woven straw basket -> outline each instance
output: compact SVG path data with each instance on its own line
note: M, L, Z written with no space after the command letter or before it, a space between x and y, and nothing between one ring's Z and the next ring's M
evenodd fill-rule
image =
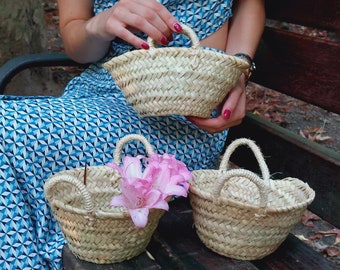
M209 248L219 254L236 259L247 260L260 259L275 251L286 238L294 225L298 223L303 212L315 197L315 192L305 183L295 178L287 178L280 180L271 180L267 166L260 150L253 141L246 139L238 139L231 143L227 149L222 159L219 170L202 170L194 171L194 180L190 187L190 200L193 210L193 216L197 233L202 242ZM246 145L253 151L261 169L262 179L253 172L243 169L227 169L230 156L239 145Z
M216 106L223 101L227 94L236 83L241 74L246 71L249 66L247 62L237 57L208 50L204 50L200 46L199 40L194 31L186 25L182 25L183 29L183 33L191 39L192 45L190 48L178 47L168 47L156 48L153 40L149 36L148 41L150 46L150 50L135 50L113 58L103 65L110 73L128 101L140 116L160 116L172 114L187 115L203 117L209 117Z
M54 215L57 220L70 249L75 256L83 260L95 263L102 264L120 262L136 256L143 252L148 244L161 216L165 211L157 209L151 209L149 215L148 224L143 228L136 228L126 208L122 207L110 207L109 204L113 196L121 193L120 186L120 174L116 171L106 166L91 166L86 168L79 168L60 172L49 178L44 187L45 194L51 206ZM151 146L145 138L139 135L128 135L118 142L114 155L114 160L118 165L120 161L120 153L124 144L131 140L139 140L145 145L146 149L149 154L153 152ZM84 184L85 172L86 174L86 185Z

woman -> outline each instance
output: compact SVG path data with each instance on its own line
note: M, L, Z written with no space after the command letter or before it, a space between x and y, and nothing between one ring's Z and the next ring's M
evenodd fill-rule
M211 118L206 119L177 116L139 118L135 112L127 103L108 72L102 68L102 64L113 57L133 49L148 49L148 45L145 41L148 35L161 45L190 46L190 42L182 35L176 34L181 32L181 24L187 24L196 32L203 46L230 54L242 53L253 57L263 30L265 18L263 0L240 0L234 1L199 0L161 0L123 0L119 1L97 0L58 0L60 19L60 28L66 51L71 58L82 63L93 63L87 70L68 84L62 97L19 97L1 96L0 101L0 153L4 156L0 160L0 179L2 190L0 215L2 215L1 234L2 243L0 265L4 269L61 269L61 250L64 240L47 204L43 191L43 183L54 173L66 169L88 165L102 165L112 160L112 154L117 140L129 133L137 133L145 135L158 153L168 152L185 162L190 169L206 169L214 167L223 147L228 128L240 123L245 113L245 86L247 74L243 74L224 102ZM138 150L131 147L130 155L136 155Z

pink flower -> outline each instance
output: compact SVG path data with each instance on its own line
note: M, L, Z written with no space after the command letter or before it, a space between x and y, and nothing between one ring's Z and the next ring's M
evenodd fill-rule
M193 178L191 173L183 162L176 160L174 156L169 154L160 155L156 154L151 154L150 156L148 165L144 173L145 176L153 179L153 187L162 191L164 199L170 195L182 196L186 197L189 187L189 183Z
M162 199L162 195L160 191L151 189L151 179L143 179L142 166L140 161L142 156L134 157L126 156L123 160L123 166L121 167L114 163L109 163L106 165L119 171L122 177L121 182L122 195L114 196L109 204L112 206L123 206L127 208L133 221L137 227L144 227L147 223L149 211L150 208L156 208L168 210L168 204Z
M123 206L127 208L134 223L138 227L145 227L148 221L149 209L156 208L166 210L170 209L166 199L174 195L187 197L189 185L189 181L192 180L192 175L184 163L176 160L174 156L167 154L163 155L151 154L147 161L147 165L144 171L141 162L142 156L132 157L128 156L124 157L122 167L112 162L106 165L118 171L121 175L121 188L122 194L113 197L110 203L111 206Z
M142 172L142 166L140 160L144 157L142 156L133 157L129 156L125 156L122 163L122 167L118 165L115 163L109 163L106 165L118 171L122 176L123 177L131 178L135 178L142 177L143 173Z
M149 208L155 208L167 210L169 209L167 202L162 199L162 195L160 191L151 189L148 180L136 178L134 179L125 178L128 182L123 182L122 187L122 194L117 196L113 197L110 203L111 206L123 206L127 208L134 223L138 227L145 227L148 220Z

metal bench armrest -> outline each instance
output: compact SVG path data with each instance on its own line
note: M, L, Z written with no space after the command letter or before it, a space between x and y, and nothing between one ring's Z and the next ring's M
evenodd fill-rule
M66 54L62 53L36 53L34 54L27 54L16 57L10 60L0 67L0 94L3 94L6 86L16 74L25 69L30 68L37 67L60 66L81 66L83 65L76 62L69 58Z

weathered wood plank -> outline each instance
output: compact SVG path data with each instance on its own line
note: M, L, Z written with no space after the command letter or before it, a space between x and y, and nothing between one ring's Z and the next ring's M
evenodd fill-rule
M65 270L100 270L119 269L123 270L130 269L174 269L178 270L191 269L199 270L208 269L218 270L227 269L239 270L278 269L298 269L302 270L319 269L334 269L334 264L326 259L296 238L291 235L284 242L277 251L261 260L253 261L244 261L228 258L217 254L205 247L198 237L193 226L192 212L188 199L180 198L170 203L170 211L165 214L162 218L152 240L146 249L155 257L155 261L150 260L145 253L131 260L119 264L103 265L97 265L78 260L72 254L66 246L64 249L63 259Z
M81 260L75 257L66 244L63 249L62 257L63 263L63 270L130 270L141 269L152 270L161 269L160 265L153 261L144 253L130 260L121 263L111 264L97 264Z
M302 244L300 240L294 236L290 234L286 240L277 251L270 255L265 258L265 259L253 262L259 269L264 270L282 269L287 270L291 269L292 270L304 269L309 270L309 269L332 270L336 269L336 265L328 261L315 251L306 245ZM308 258L308 260L301 260L301 258Z
M277 179L281 179L287 176L295 177L307 182L316 192L316 197L310 208L324 219L337 227L340 227L340 217L338 213L340 206L340 153L324 147L314 142L312 142L288 130L248 113L246 117L241 125L230 129L227 144L237 138L244 137L253 139L261 148L271 173ZM258 170L258 166L253 156L249 150L240 148L230 159L239 166L244 167L254 171Z
M241 261L221 256L207 249L200 241L193 227L192 214L191 208L186 199L178 199L171 204L171 211L165 214L160 222L158 230L160 239L160 242L166 243L167 248L181 260L184 262L185 267L180 269L264 269L278 270L276 269L294 270L298 269L302 270L319 269L323 269L328 270L335 269L335 265L323 257L321 255L292 235L290 235L276 251L270 255L260 260L252 261Z
M105 270L118 269L122 270L139 269L167 269L171 270L192 269L198 270L209 269L258 270L251 262L235 260L221 256L207 249L199 240L192 225L192 213L187 199L180 199L170 203L171 210L167 212L160 222L158 228L153 237L147 249L157 261L153 261L144 253L128 261L118 264L102 265L94 264L77 259L70 251L66 245L63 252L63 262L65 270Z
M312 0L314 1L306 0L276 0L274 1L265 1L265 4L267 13L267 17L276 20L309 26L317 27L334 30L340 30L340 0L329 0L325 1L321 0Z
M212 269L220 270L224 269L243 270L254 270L259 269L248 261L242 261L222 256L206 248L199 239L193 226L192 211L187 199L180 198L170 203L170 211L163 216L159 224L157 231L158 235L157 236L159 242L164 246L171 256L181 263L182 267L180 268L171 268L174 269ZM148 249L156 258L157 256L156 249ZM162 260L158 261L163 268Z
M340 42L328 41L306 36L280 29L267 27L264 32L262 41L255 58L257 69L252 80L257 83L321 107L333 112L340 113L340 100L339 96L340 82L340 78L337 71L340 65L340 47Z

